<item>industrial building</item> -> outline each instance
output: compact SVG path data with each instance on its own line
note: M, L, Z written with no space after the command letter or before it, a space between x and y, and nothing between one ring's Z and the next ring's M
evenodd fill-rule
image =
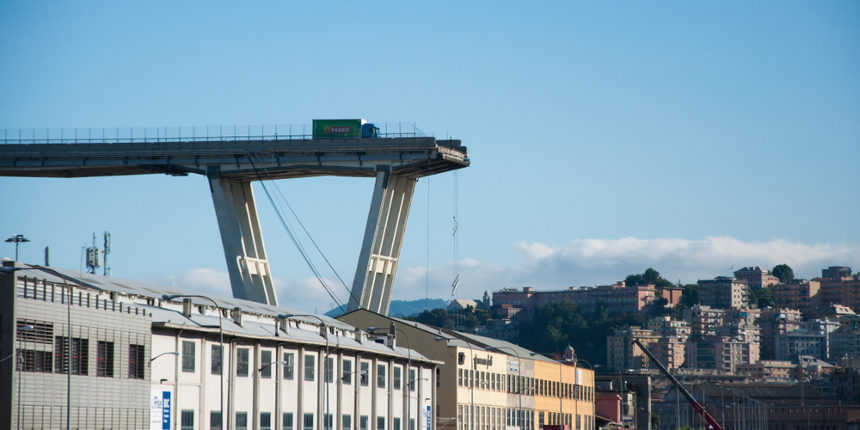
M383 430L432 430L436 429L437 366L442 364L394 342L391 336L375 339L374 335L334 319L318 315L304 315L288 309L244 300L213 296L205 297L191 291L64 270L4 261L0 276L0 392L0 428L33 429L84 428L88 429Z
M570 430L595 430L594 398L594 373L591 369L579 366L572 349L566 350L563 360L554 360L502 340L444 329L386 316L362 309L342 315L338 319L356 327L385 327L395 324L397 336L402 336L416 350L429 359L439 362L438 395L438 428L450 430L503 430L516 427L526 430L541 430L546 425L567 425Z

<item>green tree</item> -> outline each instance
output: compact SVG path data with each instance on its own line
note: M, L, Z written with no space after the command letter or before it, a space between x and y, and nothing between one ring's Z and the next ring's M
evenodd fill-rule
M685 305L690 308L698 304L698 284L687 284L683 286L682 295L680 299L680 303Z
M437 308L430 311L425 310L416 316L414 317L407 317L403 319L414 321L431 326L450 329L453 329L453 322L451 317L444 308Z
M773 307L774 303L773 296L773 289L771 286L767 286L755 291L749 291L753 295L755 300L751 303L756 303L759 308L769 307Z
M781 264L774 267L772 271L773 276L775 276L779 279L781 283L787 283L793 280L794 278L793 270L786 264Z
M672 286L671 282L661 277L659 272L651 268L647 268L643 274L629 275L625 280L625 285L641 285L652 284L659 288Z

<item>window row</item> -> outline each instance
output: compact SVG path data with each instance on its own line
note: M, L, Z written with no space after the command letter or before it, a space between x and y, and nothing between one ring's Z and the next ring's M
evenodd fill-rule
M566 383L561 383L553 381L538 379L536 382L536 395L547 397L564 398L568 399L593 401L593 393L591 387Z
M68 374L90 376L90 350L89 339L81 338L68 338L59 336L55 338L54 351L39 351L24 349L18 350L16 370L28 372ZM96 345L95 376L113 378L116 371L116 359L115 342L97 341ZM128 350L127 362L129 379L145 379L145 345L130 344Z
M360 369L353 370L354 359L343 359L340 377L344 385L352 385L353 375L358 374L358 379L361 386L369 386L370 377L370 362L360 362ZM251 373L250 361L250 348L241 348L237 349L236 362L236 377L249 377ZM284 352L280 361L282 368L282 378L286 380L293 380L296 376L296 352ZM410 369L408 381L402 382L402 366L395 366L393 370L392 387L400 390L402 385L408 385L411 391L415 391L416 369ZM261 350L260 355L260 377L265 379L272 378L272 369L275 364L273 360L273 350ZM303 366L303 381L313 382L316 378L317 354L305 354ZM183 345L183 372L194 372L195 351L194 342L186 341ZM223 365L221 345L211 345L211 375L221 375ZM335 357L326 357L323 371L323 381L327 383L335 382ZM387 364L378 364L377 371L377 387L386 388L387 370Z
M359 417L357 429L353 429L353 416L349 414L342 414L341 419L341 430L386 430L386 416L377 416L376 427L369 429L370 417L364 414ZM180 430L191 430L195 429L194 416L194 410L180 410ZM235 423L233 427L236 430L247 430L249 426L249 416L247 411L240 411L235 413ZM210 411L209 430L223 430L223 423L221 411ZM286 430L296 430L294 419L294 413L285 411L282 415L282 422L281 429ZM269 430L273 429L272 412L260 412L260 430ZM301 430L315 430L315 413L304 413L302 417ZM326 412L323 416L323 430L334 430L334 415ZM393 418L392 428L389 430L406 430L401 428L401 418ZM410 430L415 430L415 419L410 419Z
M534 378L526 377L513 374L503 374L458 368L458 386L463 387L481 389L519 394L529 395L534 393Z
M534 411L480 406L473 406L468 405L458 405L457 426L457 430L504 430L508 427L518 427L523 430L534 430Z

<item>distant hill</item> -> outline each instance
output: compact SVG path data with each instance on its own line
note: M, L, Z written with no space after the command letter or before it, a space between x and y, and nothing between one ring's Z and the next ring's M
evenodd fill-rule
M424 311L425 307L430 310L438 308L446 308L449 302L441 299L419 299L410 301L398 300L392 300L390 304L389 315L393 317L400 318L407 316L414 316ZM345 313L339 308L335 308L325 313L325 315L334 318Z

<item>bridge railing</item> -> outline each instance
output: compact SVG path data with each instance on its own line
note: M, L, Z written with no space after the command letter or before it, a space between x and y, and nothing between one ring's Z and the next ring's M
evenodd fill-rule
M168 142L215 141L299 140L312 138L312 126L308 124L282 124L280 125L235 126L145 127L83 128L44 128L22 129L5 129L0 132L0 144L75 144L98 143L145 143ZM386 138L401 137L427 137L414 123L396 122L375 124L380 128L380 137Z

